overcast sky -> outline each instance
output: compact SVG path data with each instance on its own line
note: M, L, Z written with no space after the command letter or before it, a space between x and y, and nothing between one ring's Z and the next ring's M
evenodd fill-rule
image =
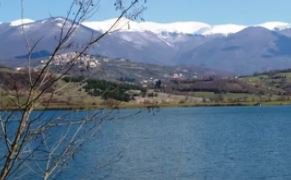
M147 20L151 21L164 22L187 21L200 21L212 24L221 24L230 23L251 25L261 23L268 21L280 21L291 22L291 0L148 0L147 6L148 8L143 17ZM24 16L31 19L36 20L45 18L49 16L64 16L66 11L71 1L72 0L24 0L25 9ZM20 0L0 0L0 21L5 22L11 21L20 18ZM118 15L114 10L113 4L114 0L101 0L99 11L91 20L102 20L116 17Z

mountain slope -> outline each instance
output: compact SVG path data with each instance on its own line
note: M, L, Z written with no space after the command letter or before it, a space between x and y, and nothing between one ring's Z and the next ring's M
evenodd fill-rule
M183 59L187 59L186 63L199 65L205 67L212 67L215 65L216 69L224 70L229 69L232 73L248 74L256 72L268 71L274 69L283 69L291 66L291 61L289 60L291 56L291 38L284 36L279 33L258 27L251 27L232 35L215 39L189 51L181 56L178 60Z
M191 22L183 22L164 24L149 22L138 23L124 20L119 25L120 30L110 34L88 50L88 53L92 55L101 55L113 58L125 58L137 62L165 65L192 65L199 67L230 72L236 74L250 74L256 72L288 68L291 67L291 31L289 23L276 22L272 22L251 26L252 27L232 24L211 26L205 23ZM46 58L50 55L59 39L62 25L63 27L65 19L58 17L37 21L32 21L26 20L0 24L0 63L12 66L21 66L27 64L29 46L30 47L37 43L36 47L30 57L35 61ZM67 43L68 47L62 49L61 53L68 52L78 51L89 41L93 38L99 36L104 30L113 20L102 22L86 22L78 26L76 31ZM67 22L64 30L66 32L71 22ZM94 30L86 26L100 30L98 31Z

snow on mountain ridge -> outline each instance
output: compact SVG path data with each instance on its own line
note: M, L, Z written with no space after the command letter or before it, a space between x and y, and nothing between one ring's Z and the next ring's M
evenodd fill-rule
M276 21L266 22L261 24L253 25L226 24L216 25L212 25L205 23L192 21L184 22L160 23L147 21L141 22L132 21L123 17L113 30L119 31L130 32L147 32L147 31L158 34L165 33L191 34L204 35L211 35L218 34L227 35L231 34L236 33L246 28L251 27L262 27L272 31L278 31L286 29L291 28L291 24L289 23ZM95 30L104 32L109 29L116 20L116 19L112 19L101 21L87 21L82 23L82 25ZM18 19L10 22L10 26L18 26L31 23L38 22L30 19ZM40 21L43 23L48 21L52 21L59 24L65 20L59 16L55 18L51 18Z
M18 26L26 24L36 22L34 20L30 19L17 19L19 20L15 20L10 22L10 26Z
M256 26L267 28L265 29L274 30L272 31L277 30L282 30L286 29L291 28L291 24L284 22L279 22L273 21L275 22L266 22L258 25Z
M291 24L284 22L266 22L261 24L253 25L226 24L216 25L211 25L206 23L200 22L181 22L165 23L147 22L149 21L143 22L136 22L123 18L117 25L114 30L123 31L133 31L142 32L149 31L155 33L161 33L165 32L172 33L195 34L202 35L208 35L219 34L226 35L236 33L246 28L251 27L262 27L272 31L277 30L282 30L286 29L291 28ZM83 25L98 31L104 31L108 29L117 19L109 19L111 20L99 21L88 21L83 23Z
M125 31L138 31L142 32L149 31L155 33L169 32L174 33L181 33L188 34L199 33L201 34L209 30L210 30L211 26L208 24L201 22L183 22L163 23L159 23L147 21L145 22L136 22L123 18L117 25L114 30ZM110 28L110 26L117 20L115 19L109 19L111 20L99 21L87 21L82 24L90 28L100 31L105 31Z
M240 31L248 27L243 25L229 24L225 24L223 25L216 25L212 26L212 28L208 31L202 34L205 35L222 34L226 35L239 32Z

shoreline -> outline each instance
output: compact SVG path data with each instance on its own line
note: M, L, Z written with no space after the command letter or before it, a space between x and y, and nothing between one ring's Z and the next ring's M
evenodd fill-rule
M90 105L53 105L46 107L37 107L36 106L35 111L49 110L82 110L103 109L145 109L166 108L171 108L178 107L176 108L182 107L180 108L203 107L233 107L248 106L252 107L259 106L274 106L274 105L278 106L291 105L291 101L270 101L268 102L257 102L253 103L249 102L231 103L206 103L184 104L150 104L146 105L142 104L122 104L117 106L95 105L94 106ZM0 111L17 111L21 110L20 108L12 107L0 107Z

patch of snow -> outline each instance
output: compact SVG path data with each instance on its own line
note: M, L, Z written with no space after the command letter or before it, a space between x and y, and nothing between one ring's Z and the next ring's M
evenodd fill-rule
M43 20L39 22L42 24L44 24L48 22L48 20Z
M55 24L57 25L57 26L61 28L62 28L64 24L59 22Z
M99 21L91 21L83 22L82 24L85 26L95 30L104 32L110 29L112 25L116 22L117 19L109 19L111 20ZM112 31L121 30L128 30L128 28L130 20L126 19L127 18L123 18L114 26L114 30L113 28Z
M142 30L143 29L145 31L150 31L156 33L169 32L174 33L193 34L200 34L210 29L211 27L211 26L205 23L199 22L184 22L166 23L159 23L149 22L145 22L139 24Z
M52 18L54 22L64 23L66 20L65 18L59 17L55 17L57 18Z
M20 19L18 20L17 20L10 22L10 26L18 26L26 24L36 22L34 20L28 19Z
M267 23L263 23L256 26L261 27L268 29L269 30L275 31L274 30L278 31L286 29L291 28L291 25L289 23L283 22L265 22Z
M130 42L134 40L135 39L131 36L127 34L121 34L121 36L120 36L122 39Z
M232 24L226 24L224 25L217 25L213 26L210 30L205 32L204 34L203 32L203 35L207 35L220 34L226 35L236 33L246 28L247 26Z

